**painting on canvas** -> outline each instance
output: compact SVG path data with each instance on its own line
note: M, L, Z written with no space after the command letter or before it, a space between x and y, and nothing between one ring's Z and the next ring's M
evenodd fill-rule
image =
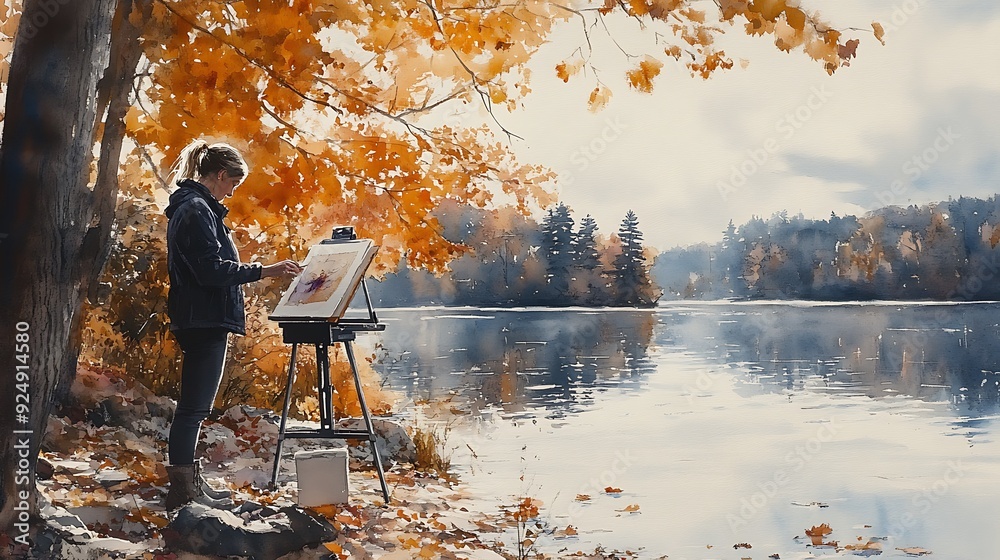
M329 244L320 244L312 247L304 263L303 271L292 282L272 314L271 319L337 319L342 316L377 248L369 238Z

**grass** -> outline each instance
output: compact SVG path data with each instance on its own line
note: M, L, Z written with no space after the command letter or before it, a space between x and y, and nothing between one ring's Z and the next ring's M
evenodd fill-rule
M416 459L413 467L426 472L434 472L438 477L453 481L453 477L449 472L451 465L451 456L446 450L447 439L450 432L450 426L436 426L430 429L417 426L413 428L412 438L416 449Z

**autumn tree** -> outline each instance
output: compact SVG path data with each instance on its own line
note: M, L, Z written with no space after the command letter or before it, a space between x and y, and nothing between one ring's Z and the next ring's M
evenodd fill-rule
M671 58L702 78L734 64L712 41L729 25L740 24L749 35L771 35L780 50L800 49L831 73L854 57L858 42L785 0L727 0L701 10L694 1L583 4L577 8L546 2L481 5L470 2L269 0L72 0L7 0L0 3L5 106L1 164L3 221L0 227L1 304L10 319L0 326L0 362L15 363L15 326L28 324L31 332L30 375L32 464L51 404L74 376L84 324L104 282L145 297L144 285L126 285L127 276L107 276L104 266L112 247L120 166L145 166L140 182L169 189L167 170L182 147L195 137L226 138L242 150L254 168L231 205L230 220L245 258L297 258L334 224L350 224L382 246L375 270L384 272L401 260L439 272L468 248L447 241L431 211L447 199L485 207L501 196L526 213L553 201L547 186L556 178L549 170L518 162L497 138L518 138L495 118L483 126L433 125L428 118L445 105L513 109L530 90L526 63L561 21L581 22L582 44L553 70L566 81L590 64L590 32L607 17L625 17L641 28L656 25L656 50L628 61L627 86L646 93ZM15 493L11 473L3 472L0 525L10 526ZM586 101L594 111L610 102L611 86L591 77L596 85ZM4 419L0 458L12 465L14 419ZM13 410L14 377L5 377L3 388L5 410ZM263 311L281 287L265 284L259 294ZM674 36L665 46L658 38Z
M813 220L780 212L765 220L755 217L737 228L731 221L718 243L671 249L658 255L652 273L673 297L712 298L738 297L837 301L867 299L906 300L994 300L1000 291L982 276L994 268L1000 253L1000 198L983 199L968 198L919 206L877 208L861 218L831 214L827 220ZM741 271L736 293L730 287L725 262L736 263Z
M3 435L0 439L0 461L4 466L0 491L0 527L11 527L15 505L24 502L34 511L34 466L52 402L67 391L79 351L84 302L95 295L98 275L107 256L117 194L117 177L124 129L122 124L139 50L134 48L138 32L127 17L133 7L131 1L85 0L70 2L41 2L29 0L24 3L24 17L11 16L8 4L2 32L14 40L7 76L0 174L2 189L0 236L0 307L4 312L0 360L10 368L16 363L24 367L2 378ZM20 464L13 445L26 440L31 448ZM15 416L15 391L19 391L28 410ZM26 478L14 472L17 464Z

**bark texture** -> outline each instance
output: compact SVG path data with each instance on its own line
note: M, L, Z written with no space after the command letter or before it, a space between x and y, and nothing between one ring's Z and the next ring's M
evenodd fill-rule
M96 291L98 277L108 255L118 189L117 174L124 129L122 119L128 107L135 68L141 52L139 45L140 24L149 16L149 2L142 0L25 0L10 67L0 162L0 311L0 366L4 371L0 379L0 530L15 536L21 490L28 491L32 518L35 507L34 466L52 405L65 395L76 371L85 298ZM29 395L27 422L18 416L16 405L23 402L22 391ZM18 379L16 365L28 362L27 378ZM18 346L17 334L27 333L26 346ZM26 451L18 445L28 441ZM94 155L99 143L99 159Z

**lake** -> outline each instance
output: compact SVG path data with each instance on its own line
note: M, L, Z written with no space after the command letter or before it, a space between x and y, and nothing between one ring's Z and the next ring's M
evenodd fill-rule
M596 549L635 553L642 558L796 558L873 556L904 559L929 550L935 559L1000 558L1000 444L996 437L1000 407L1000 304L741 302L667 303L656 309L500 309L428 308L380 310L388 329L378 337L382 359L376 365L386 382L413 403L430 402L455 414L447 421L412 403L407 410L428 422L446 422L454 470L488 510L527 495L542 501L541 518L554 533L540 536L535 549L555 555ZM805 530L824 524L833 529L820 540L838 546L815 546ZM560 537L571 524L578 534Z

